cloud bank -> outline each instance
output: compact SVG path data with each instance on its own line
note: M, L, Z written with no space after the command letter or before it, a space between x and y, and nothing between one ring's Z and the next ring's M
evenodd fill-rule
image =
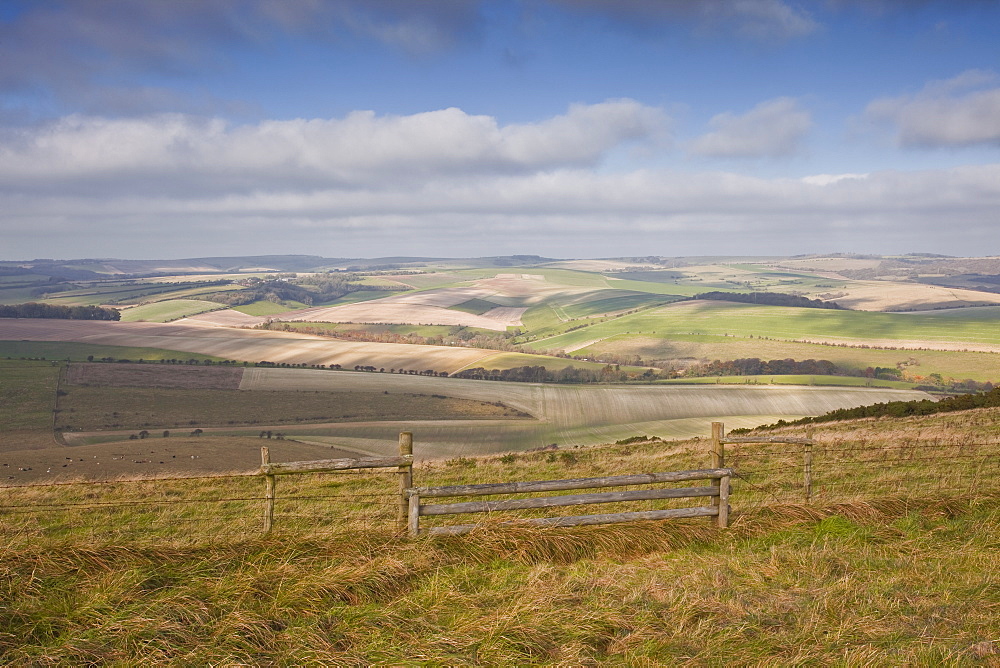
M496 118L447 109L400 117L357 112L342 118L271 121L239 126L220 120L177 115L124 119L71 116L45 126L0 136L0 194L4 202L4 254L7 258L103 256L190 257L205 253L308 252L342 256L415 255L481 255L508 252L538 252L558 256L598 256L639 254L788 253L830 250L900 251L899 243L919 238L936 252L974 253L995 240L996 212L1000 207L1000 164L928 171L814 175L803 178L763 178L725 172L685 173L663 168L607 171L607 158L633 142L665 142L671 122L662 111L630 100L612 100L598 104L572 106L563 114L529 124L500 124ZM798 117L794 101L778 100L717 122L714 141L734 155L759 116ZM751 145L755 153L781 153L798 134Z

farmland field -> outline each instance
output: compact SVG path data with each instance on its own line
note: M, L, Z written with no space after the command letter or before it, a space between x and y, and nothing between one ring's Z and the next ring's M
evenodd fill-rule
M393 392L267 391L252 392L220 389L78 386L65 383L62 387L56 428L64 431L67 442L78 443L71 432L182 429L185 433L196 427L247 427L283 430L283 426L305 422L318 423L394 420L401 421L439 420L514 419L526 417L516 412L490 402L406 392Z
M503 364L514 366L546 364L558 369L574 362L520 353L503 353L493 350L475 348L347 341L289 332L183 325L187 320L171 324L80 321L51 321L20 319L0 321L0 340L71 341L118 346L145 347L208 355L223 359L316 365L340 364L343 368L352 368L356 365L369 365L384 369L433 370L451 373L470 366L493 368L489 361L495 357L504 360ZM588 366L577 362L575 366Z
M50 341L0 340L0 358L9 358L16 359L23 358L49 360L86 361L90 358L99 359L110 358L114 360L139 360L152 361L176 359L203 361L202 360L222 361L222 358L202 354L155 348L104 345L59 341Z
M150 322L166 322L201 313L222 308L218 303L199 300L183 299L174 299L169 301L153 303L122 310L121 320L127 322L145 321Z
M58 379L61 367L50 363L29 362L10 360L0 360L0 424L3 430L0 442L0 449L6 443L17 443L23 449L54 447L55 443L52 433L52 410L55 404Z
M124 311L123 320L173 320L169 329L139 331L122 328L90 331L85 325L52 324L44 328L0 324L0 336L9 339L69 339L94 343L156 347L252 361L449 372L478 366L501 369L533 364L555 370L570 365L592 368L601 363L648 364L684 369L694 362L752 357L764 359L825 359L854 370L897 367L912 381L939 375L938 385L967 379L980 382L1000 380L1000 294L930 285L935 276L988 269L997 263L989 259L927 259L927 276L920 277L921 259L906 259L900 276L886 274L894 259L835 257L791 258L627 258L565 261L531 257L430 260L395 258L382 262L333 263L308 270L321 273L333 266L352 267L343 278L355 286L394 286L394 292L365 289L304 309L300 303L264 301L234 308L195 313L212 304L198 299L203 292L247 289L233 282L251 274L231 274L233 267L245 266L261 279L275 274L266 267L303 267L304 258L274 258L255 264L249 259L214 258L189 265L225 267L218 274L60 283L46 301L69 304L141 297L156 302ZM712 290L748 293L780 292L834 301L859 310L831 310L689 300L693 295ZM286 332L246 332L270 319L287 322L290 330L319 327L340 340ZM441 337L434 346L418 346L397 337L386 343L359 340L383 332ZM571 354L586 362L500 351ZM103 263L101 271L120 266L167 266L172 263ZM396 268L367 271L365 266ZM278 281L297 279L279 273ZM98 266L86 261L78 269Z
M731 427L750 426L822 413L837 408L926 395L922 393L884 389L769 386L584 386L494 382L383 373L217 366L98 364L70 365L57 396L56 383L60 368L52 363L9 361L11 372L4 372L6 423L15 427L0 439L4 452L48 449L49 465L66 463L73 453L53 446L53 425L71 447L119 442L146 430L154 440L166 429L174 437L189 437L195 428L208 437L254 437L266 431L282 432L287 438L320 447L367 455L392 454L398 431L414 431L420 458L532 449L557 444L561 447L599 444L645 434L674 439L706 434L708 422L723 418ZM200 471L207 462L188 463Z
M299 302L292 302L278 303L262 300L247 304L232 307L232 310L241 313L252 316L267 316L285 312L297 309L306 308L306 305Z
M69 480L113 480L124 477L151 476L180 476L237 471L251 471L259 467L261 442L267 445L275 461L312 460L355 456L350 452L319 443L305 443L288 440L261 439L256 436L217 436L209 434L193 437L188 430L175 430L165 439L158 431L148 438L56 447L52 439L35 449L13 449L12 445L0 446L0 481L9 485L48 483Z
M316 389L345 392L366 391L395 391L426 392L485 401L497 401L535 416L538 422L510 424L498 429L496 424L438 423L415 424L345 425L322 430L319 436L347 437L351 446L375 454L384 454L385 442L393 430L410 429L423 445L425 457L475 452L481 453L534 448L557 442L560 446L604 443L644 433L672 438L706 434L707 424L717 418L740 427L772 422L776 419L818 414L840 407L927 396L920 392L887 389L761 386L757 387L579 386L513 383L376 374L334 374L317 371L256 368L247 370L240 388L249 390ZM300 427L288 432L298 434L309 427Z
M648 338L655 335L667 342L677 336L733 336L818 342L863 344L873 347L920 347L948 350L975 350L1000 352L1000 328L985 325L1000 316L996 308L968 309L950 318L934 314L900 314L778 307L708 301L687 301L661 308L622 317L613 321L595 323L587 328L531 342L532 347L555 349L574 346L584 341L642 334Z

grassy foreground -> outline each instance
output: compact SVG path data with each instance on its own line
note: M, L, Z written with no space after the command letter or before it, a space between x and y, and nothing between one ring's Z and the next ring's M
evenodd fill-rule
M0 658L8 664L323 664L354 665L414 663L445 664L652 665L785 664L976 665L1000 656L1000 587L996 586L1000 516L994 504L930 503L903 514L861 504L829 511L794 508L764 512L724 533L704 525L663 524L571 531L487 530L463 539L405 542L386 532L369 532L346 540L265 538L183 548L127 546L74 541L63 545L0 550L3 577L0 581Z
M654 665L995 665L1000 659L1000 498L992 487L999 409L979 409L961 414L838 423L816 427L815 495L812 505L801 504L801 452L791 447L733 445L728 460L740 472L733 489L734 522L728 531L699 520L554 530L490 524L465 537L407 540L396 534L393 473L280 477L274 534L259 535L262 480L254 478L174 479L3 489L0 529L0 664L329 665L411 664ZM705 466L705 442L639 442L613 446L425 462L414 473L418 485L593 476Z

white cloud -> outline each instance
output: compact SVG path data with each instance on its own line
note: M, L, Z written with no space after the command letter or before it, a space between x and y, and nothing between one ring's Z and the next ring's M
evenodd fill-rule
M89 182L100 175L119 177L123 187L134 187L136 181L159 178L180 183L196 180L200 188L267 188L269 183L279 188L292 183L313 187L335 183L374 183L394 178L421 179L434 175L521 171L598 164L606 153L632 140L658 141L665 132L668 120L662 111L628 100L614 100L592 105L572 105L566 114L532 124L501 125L491 116L471 115L455 108L403 116L377 116L372 112L354 112L343 118L276 121L234 127L224 121L173 114L137 119L112 119L70 116L41 129L23 130L0 146L0 173L8 183Z
M812 125L811 116L808 111L802 109L794 98L782 97L760 103L745 114L739 115L728 112L714 116L709 122L712 131L696 139L690 146L690 152L701 156L751 158L788 156L799 152L803 140Z
M917 94L890 98L880 98L870 103L866 109L866 116L871 120L888 123L894 127L896 141L900 146L949 147L1000 144L1000 87L996 87L997 77L994 73L971 69L949 80L931 82Z

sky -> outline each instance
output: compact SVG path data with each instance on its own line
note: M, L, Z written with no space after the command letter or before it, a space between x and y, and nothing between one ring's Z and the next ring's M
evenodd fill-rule
M307 254L334 257L540 255L561 258L588 257L848 253L936 253L965 256L1000 254L1000 0L340 0L0 0L0 260L103 258L161 259L232 255Z

